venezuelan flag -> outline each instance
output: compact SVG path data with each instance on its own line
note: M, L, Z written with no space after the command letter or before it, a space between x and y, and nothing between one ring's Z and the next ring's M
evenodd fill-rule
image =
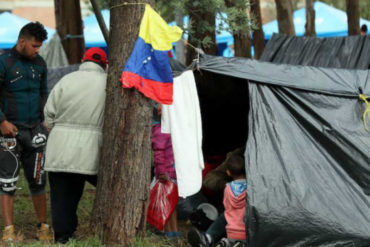
M121 76L121 80L123 88L128 88L135 87L146 96L162 104L172 104L173 100L173 79L169 61L168 53L172 48L172 43L178 41L182 35L182 31L179 27L175 26L170 27L161 17L161 16L152 9L150 5L146 5L144 15L141 22L139 35L132 53L126 64Z

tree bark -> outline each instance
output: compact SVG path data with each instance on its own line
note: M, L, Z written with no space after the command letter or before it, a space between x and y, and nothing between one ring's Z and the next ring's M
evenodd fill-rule
M360 27L359 18L360 20L359 11L359 0L346 0L346 10L347 14L348 30L348 35L359 35L360 33Z
M293 22L293 12L291 0L275 0L277 12L277 17L278 23L279 33L282 33L293 36L295 35L294 23Z
M303 35L308 36L314 37L316 36L315 27L315 12L313 6L313 0L305 0L306 18L305 34Z
M62 44L70 65L71 64L81 63L85 49L85 44L83 36L83 29L81 13L80 4L80 0L54 0L55 10L56 25L56 29L58 33L62 40Z
M237 57L242 57L251 58L251 43L249 35L249 32L239 32L233 34L234 42L234 51L235 51L234 55Z
M207 11L207 9L203 9L197 5L194 5L192 0L187 0L187 10L189 14L189 19L192 24L190 33L189 31L188 41L191 45L202 49L206 54L213 55L217 55L218 48L217 48L215 32L215 19L216 13ZM194 48L188 45L187 47L186 62L187 65L191 64L196 57L197 53ZM211 40L211 44L208 46L203 46L202 41L208 36ZM203 27L207 24L207 28ZM204 1L206 0L199 0ZM206 31L203 30L206 29Z
M251 12L253 15L255 19L258 30L254 30L253 33L254 56L254 59L259 59L261 56L263 52L265 46L264 39L264 35L262 25L262 21L260 5L260 1L258 0L251 0Z
M91 225L99 233L104 244L119 244L125 246L129 245L136 235L145 230L146 223L147 203L149 192L151 157L151 142L152 101L144 96L135 89L122 89L119 81L124 65L131 53L138 35L141 19L146 5L121 5L125 2L138 3L133 0L111 0L111 6L120 6L111 8L110 15L110 25L111 29L109 41L110 57L110 64L107 81L107 95L106 99L103 146L101 153L97 190ZM152 3L152 0L142 0L141 3Z

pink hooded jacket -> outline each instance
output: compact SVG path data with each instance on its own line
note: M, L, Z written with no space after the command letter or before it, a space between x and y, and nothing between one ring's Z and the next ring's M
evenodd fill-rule
M174 157L172 149L171 135L169 134L161 133L161 123L152 126L152 148L154 152L154 172L157 179L160 174L167 174L169 178L176 179L176 174L174 164Z
M244 220L245 213L246 199L246 189L240 195L236 197L233 192L229 183L227 185L224 192L224 202L225 212L224 212L227 223L226 227L227 237L231 239L238 240L246 240L246 232Z

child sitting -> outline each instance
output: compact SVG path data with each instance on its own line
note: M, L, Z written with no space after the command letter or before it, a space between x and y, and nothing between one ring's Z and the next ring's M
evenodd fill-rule
M244 157L240 155L232 155L228 160L226 165L227 167L227 171L228 176L232 177L233 181L227 184L224 191L224 198L223 202L225 209L224 214L227 222L226 229L227 235L227 239L222 239L217 246L243 246L246 242L246 232L244 220L245 216L246 196L246 190L247 186L246 179L245 166Z

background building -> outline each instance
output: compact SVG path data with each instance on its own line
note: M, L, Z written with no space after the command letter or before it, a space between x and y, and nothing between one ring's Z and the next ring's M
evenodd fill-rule
M16 15L32 21L38 21L46 26L51 28L55 28L54 0L0 0L0 13L8 11ZM90 6L89 0L80 1L82 13L83 18L88 15L92 12Z

